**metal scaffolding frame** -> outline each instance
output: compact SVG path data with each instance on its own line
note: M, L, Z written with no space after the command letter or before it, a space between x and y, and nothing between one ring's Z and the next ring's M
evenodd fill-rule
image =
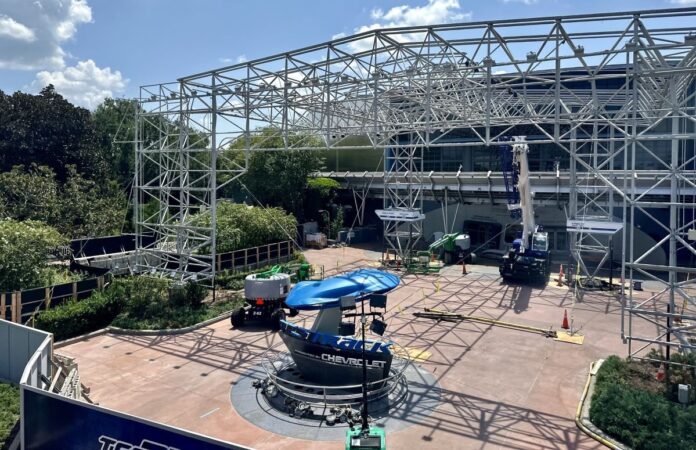
M362 148L385 152L384 209L392 213L385 221L385 236L390 247L405 257L417 245L422 229L416 214L422 212L423 154L435 147L495 147L508 135L526 135L528 145L553 144L566 151L570 159L571 189L567 217L581 221L623 221L625 233L613 237L623 242L621 275L629 284L622 302L622 337L628 341L631 356L643 354L636 342L693 349L689 333L696 324L696 317L679 305L695 305L692 288L695 268L677 267L677 254L696 252L686 233L694 227L694 200L683 193L695 187L694 147L696 48L695 8L537 18L375 30L304 48L180 78L176 83L142 87L138 120L141 133L148 127L158 129L159 139L138 141L135 219L138 233L152 232L156 237L153 247L139 244L142 269L169 273L180 279L215 277L215 208L219 187L242 174L247 165L225 151L232 142L241 142L245 152L314 149L317 137L327 149L341 148L351 136L365 136L370 140ZM608 262L609 238L580 231L571 235L571 253L582 274L591 278ZM636 254L633 233L636 213L663 226L669 255L665 265L645 265L646 254ZM637 278L653 279L665 288L647 300L634 292L632 281ZM639 335L634 322L645 319L659 330L655 336ZM670 202L650 202L650 194L669 186ZM635 178L655 175L653 188L635 190ZM206 223L191 219L199 210L211 210L214 218ZM662 223L653 210L668 208L669 223ZM142 206L148 200L158 205L156 213Z

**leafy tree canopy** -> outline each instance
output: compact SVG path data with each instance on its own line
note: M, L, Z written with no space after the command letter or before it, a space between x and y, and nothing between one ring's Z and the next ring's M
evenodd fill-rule
M317 150L285 150L281 151L250 152L248 170L241 178L242 183L248 188L256 199L263 205L279 206L299 217L303 216L302 208L304 193L308 176L321 169L323 165L322 154ZM285 148L283 137L276 129L267 128L251 137L251 147L278 148ZM321 142L318 138L300 133L293 133L288 136L289 146L322 147ZM246 145L245 139L237 139L230 147L229 151L234 152L230 159L240 162L245 157L241 151Z
M321 177L315 178L309 178L307 181L307 187L312 190L316 191L322 199L326 199L331 195L332 191L340 188L340 183L333 179Z
M26 170L21 166L14 167L11 171L0 173L0 204L4 217L20 220L37 220L42 221L56 228L63 234L72 238L112 235L120 233L127 207L126 197L113 180L100 183L88 179L77 173L75 166L65 167L66 179L63 184L58 183L54 172L49 167L32 165Z
M0 291L10 291L23 289L41 285L44 277L44 271L47 267L47 256L59 246L68 242L57 230L38 221L27 221L21 222L10 219L0 220Z
M4 171L10 170L13 166L34 164L48 166L53 170L59 180L64 180L68 175L66 167L73 164L81 174L93 179L103 178L109 174L108 161L101 147L95 145L95 130L88 110L71 104L55 91L52 85L48 85L37 96L20 92L8 96L0 90L0 168Z
M222 201L217 204L216 243L217 252L223 253L245 248L258 246L295 237L297 222L296 218L279 208L267 208L253 207L228 201ZM210 226L211 221L211 215L209 211L197 215L192 221L195 224Z

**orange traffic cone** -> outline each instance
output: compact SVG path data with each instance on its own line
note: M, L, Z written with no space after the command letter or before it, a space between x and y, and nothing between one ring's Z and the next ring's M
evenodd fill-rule
M563 287L563 283L564 273L563 266L561 263L559 270L559 274L557 282L557 286L561 287L562 285Z
M657 373L656 376L656 380L659 381L664 381L665 379L665 367L664 363L661 363Z
M570 328L569 325L567 313L567 310L564 310L564 315L562 323L562 328L564 329L568 329Z

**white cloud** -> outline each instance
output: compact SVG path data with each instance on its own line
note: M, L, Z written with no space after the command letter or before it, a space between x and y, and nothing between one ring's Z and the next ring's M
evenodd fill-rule
M56 91L73 103L94 110L106 97L112 97L124 91L128 82L118 70L112 71L110 67L99 68L92 59L87 60L78 62L75 66L68 67L62 70L52 71L42 71L38 73L31 87L37 90L49 84L54 85Z
M219 61L224 64L240 64L248 61L247 57L243 54L241 54L235 59L224 57L219 58Z
M696 0L670 0L670 3L679 5L684 6L696 5Z
M383 28L418 26L468 21L472 19L472 12L462 12L459 0L428 0L427 4L422 6L414 6L404 5L393 7L385 12L380 9L373 9L369 15L375 22L354 29L355 34ZM372 37L353 42L349 45L353 51L365 50L372 47ZM398 39L405 41L412 40L409 35L401 35Z
M10 38L28 42L32 42L36 40L36 37L33 31L29 28L10 17L5 15L0 15L0 34Z
M78 26L92 21L92 11L86 0L2 0L0 20L0 69L38 70L45 69L62 69L65 65L66 52L61 48L64 42L74 37Z

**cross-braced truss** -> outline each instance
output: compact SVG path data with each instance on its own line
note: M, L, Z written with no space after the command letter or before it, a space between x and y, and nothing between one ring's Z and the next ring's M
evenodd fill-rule
M231 143L247 152L315 148L318 137L326 148L340 148L351 136L367 136L365 148L384 153L385 208L420 209L423 153L435 147L494 148L506 136L523 135L529 145L552 144L566 151L571 162L571 194L567 213L568 219L623 222L625 231L612 237L623 242L621 274L628 283L637 277L658 281L665 289L649 298L638 297L632 288L626 291L623 310L627 321L622 335L629 341L692 348L689 333L696 322L692 284L694 268L677 266L678 256L696 253L687 232L694 228L694 200L683 193L696 187L695 133L696 8L527 19L376 30L305 48L181 78L176 83L142 88L139 124L158 129L159 139L139 142L136 218L139 233L153 232L156 244L141 248L143 267L210 279L215 273L215 219L201 222L191 218L199 210L214 211L220 182L227 182L245 171L244 158L235 157L220 165ZM578 232L571 236L571 252L581 272L591 278L607 263L608 237ZM406 255L420 237L420 222L400 223L385 221L385 234L398 237L389 244ZM657 247L638 252L634 234L637 214L654 222L665 231ZM655 324L657 336L639 336L633 323L640 318ZM654 187L637 191L633 180L654 173ZM649 254L668 246L666 262L647 265ZM653 194L668 195L669 202L655 202ZM632 346L631 354L639 354L641 349Z

